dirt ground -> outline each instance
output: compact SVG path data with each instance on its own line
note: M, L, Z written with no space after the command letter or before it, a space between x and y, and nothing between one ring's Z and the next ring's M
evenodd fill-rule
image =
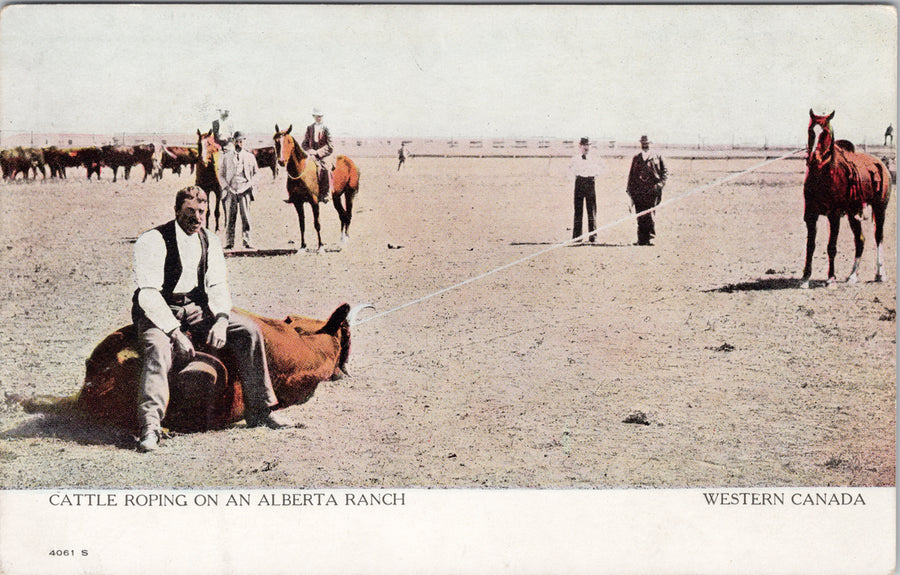
M411 158L398 173L395 158L358 158L363 177L349 242L341 251L227 259L235 305L273 318L295 313L324 318L341 303L372 303L381 315L354 327L349 379L322 383L312 400L284 412L299 425L287 430L245 429L241 423L225 431L172 436L153 454L139 454L128 434L58 417L28 415L15 403L0 408L0 488L89 487L564 487L597 488L741 486L893 486L895 481L896 197L891 201L885 245L888 282L875 284L872 220L863 223L868 241L859 284L825 288L827 221L821 219L811 290L798 289L805 248L802 199L803 161L783 160L666 205L658 212L656 246L638 247L624 189L629 159L606 159L607 175L598 185L599 244L556 247L571 236L572 190L564 175L568 159ZM0 343L0 390L6 393L70 395L81 387L86 356L106 334L129 322L133 238L172 217L174 191L192 182L189 174L141 184L142 169L134 169L131 181L86 181L80 168L65 181L0 183ZM298 220L285 198L284 173L274 181L267 170L252 210L258 248L287 248L299 246ZM669 159L668 200L760 163L760 159L710 160ZM845 221L838 249L839 278L848 275L854 248ZM323 209L323 239L334 248L339 244L338 217L330 204ZM440 294L434 293L514 262L519 263ZM641 411L648 425L624 422Z

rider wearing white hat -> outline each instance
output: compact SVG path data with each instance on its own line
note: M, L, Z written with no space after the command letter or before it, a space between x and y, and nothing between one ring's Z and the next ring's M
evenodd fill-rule
M329 130L322 121L324 114L320 108L314 107L311 112L315 122L308 126L301 147L305 152L315 160L318 171L319 195L319 202L327 203L331 197L332 183L332 171L334 167L332 158L333 148Z

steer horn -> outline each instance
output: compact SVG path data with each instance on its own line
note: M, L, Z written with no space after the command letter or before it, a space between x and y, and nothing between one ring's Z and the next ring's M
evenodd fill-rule
M352 307L348 314L347 319L349 326L353 326L357 324L356 317L363 309L370 308L374 310L376 308L371 304L365 303Z

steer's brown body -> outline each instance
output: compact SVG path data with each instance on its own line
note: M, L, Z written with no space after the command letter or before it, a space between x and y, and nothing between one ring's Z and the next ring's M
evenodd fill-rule
M276 409L302 403L310 399L321 381L338 378L343 375L350 348L348 316L349 306L343 303L326 322L299 316L288 316L284 321L266 318L241 310L232 311L252 318L263 334L273 386L279 403ZM81 390L69 398L40 397L23 400L25 410L31 412L53 412L77 415L94 422L137 431L137 389L141 371L141 360L134 326L128 325L111 334L98 345L86 362L85 382ZM200 364L201 370L184 369L184 364L176 366L170 378L171 395L164 426L175 431L198 431L224 428L242 419L244 408L239 371L235 357L227 351L213 352L198 345L208 361Z

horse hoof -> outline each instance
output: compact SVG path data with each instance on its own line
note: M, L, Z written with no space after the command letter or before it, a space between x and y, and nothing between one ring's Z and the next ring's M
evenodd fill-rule
M858 283L858 278L856 274L852 274L847 278L846 282L849 284L854 284Z
M877 274L874 279L874 282L879 283L884 282L885 280L885 278L883 274Z
M810 282L807 278L807 280L802 280L798 287L801 289L809 289L810 287Z
M827 288L832 288L836 287L836 280L834 277L830 277L826 282L826 284L825 284Z

